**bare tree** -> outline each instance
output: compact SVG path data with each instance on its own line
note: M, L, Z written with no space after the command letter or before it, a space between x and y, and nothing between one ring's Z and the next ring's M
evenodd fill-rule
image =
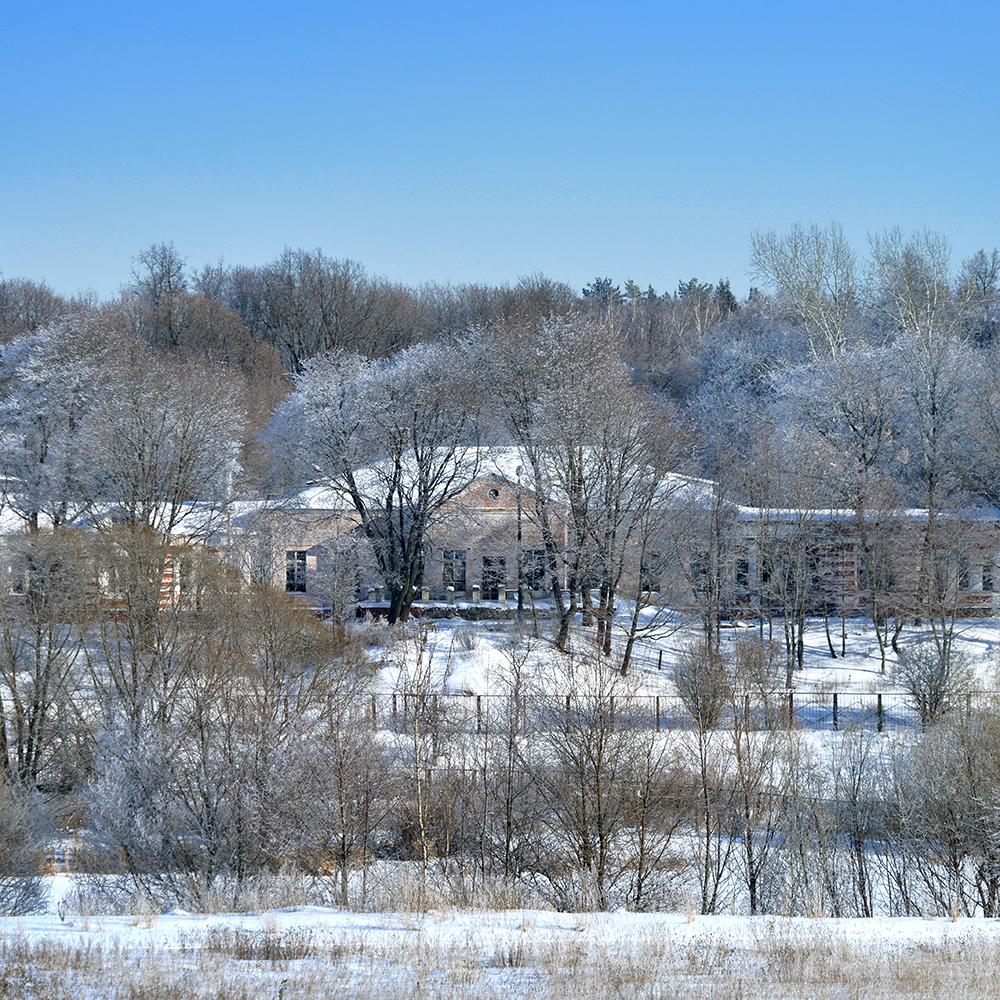
M4 279L0 274L0 343L4 343L48 325L65 316L74 305L54 293L45 282L37 282L23 278Z
M221 285L224 303L241 315L248 327L269 344L278 349L288 370L298 375L308 359L330 351L357 352L369 357L384 357L415 343L421 319L417 297L409 290L397 284L367 275L363 267L354 261L328 258L320 249L311 251L286 249L276 260L260 268L234 267Z
M154 356L141 342L125 340L118 345L118 353L102 407L91 422L92 448L99 464L93 469L94 499L113 508L116 522L152 532L159 538L168 538L193 503L202 502L201 512L211 520L231 497L239 441L242 436L242 417L234 384L220 368L192 360L179 365Z
M721 745L724 736L716 727L730 691L729 679L718 649L707 638L683 652L679 665L678 693L693 722L694 738L690 745L690 766L695 775L696 791L691 803L694 835L692 839L700 912L707 915L716 912L736 840L728 835L725 818L732 805L731 785L727 779L727 761Z
M964 652L957 649L950 643L943 646L932 641L914 642L902 648L892 671L893 680L904 690L925 727L946 715L971 688L974 672Z
M279 406L271 430L272 447L293 455L299 476L328 484L358 515L390 594L390 621L406 620L420 583L428 529L443 516L451 502L477 475L481 460L477 419L478 403L474 373L457 350L444 344L412 348L385 362L368 362L356 355L330 354L309 363L296 379L296 392Z
M753 275L770 283L788 303L795 319L806 327L814 356L827 353L835 357L841 353L847 343L851 325L857 310L857 268L856 255L849 245L839 224L833 223L825 230L814 224L807 230L797 224L782 238L773 231L754 230L751 242L751 271Z
M186 262L180 255L172 241L152 244L133 258L133 280L129 290L145 305L137 317L141 333L148 342L157 347L174 349L180 346L190 322L186 293L187 289Z
M634 706L635 682L607 668L600 659L578 660L558 654L547 698L539 699L543 714L526 761L546 807L538 816L544 833L537 841L534 872L548 883L550 893L560 907L607 909L634 865L635 857L623 851L623 838L629 826L629 813L636 790L659 779L669 757L660 755L645 742L648 735L627 724ZM649 841L639 838L635 846L649 848Z
M533 692L528 668L530 659L536 651L535 644L529 636L514 632L509 645L503 650L505 662L497 687L500 691L487 700L487 712L482 734L482 775L483 779L482 846L483 874L498 874L509 887L529 872L539 831L537 819L541 803L525 759L527 744L532 738L529 697Z
M18 788L68 789L78 779L80 766L77 738L82 728L78 699L81 678L77 660L85 634L85 618L89 612L90 563L81 539L72 533L58 532L27 535L12 553L11 590L3 603L0 633L0 762L7 781Z
M731 725L727 730L731 739L732 781L735 795L731 815L731 835L737 843L741 874L751 915L760 912L779 896L775 883L780 882L778 857L780 845L782 804L788 770L786 764L788 740L785 727L779 719L777 661L780 653L757 636L749 635L736 642L728 685Z

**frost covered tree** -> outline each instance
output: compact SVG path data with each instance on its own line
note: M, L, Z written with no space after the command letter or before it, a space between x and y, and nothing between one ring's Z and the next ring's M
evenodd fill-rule
M11 592L0 606L0 772L7 783L24 789L67 787L74 781L81 756L76 738L85 729L76 699L81 679L77 660L83 640L89 592L88 566L83 541L78 532L33 533L25 536L11 553Z
M16 339L2 350L4 393L0 406L0 473L3 477L5 504L35 532L42 521L57 526L74 520L88 511L93 492L92 474L96 459L90 422L102 399L110 348L106 341L107 328L101 317L84 312Z
M229 493L243 418L235 385L225 371L206 362L165 360L129 331L122 311L111 308L97 312L81 312L9 344L2 355L6 393L0 405L0 464L6 504L36 531L41 520L57 527L94 512L114 508L114 520L167 537L176 526L185 506L193 501L221 502Z
M156 355L142 342L133 338L120 342L114 364L107 376L100 411L91 421L97 459L92 473L95 500L114 509L117 523L150 531L164 539L174 531L189 504L198 501L220 507L230 498L243 419L237 388L225 372L215 366L195 360L179 363Z
M802 421L810 434L816 435L826 448L817 494L830 507L846 506L853 512L852 525L861 571L861 583L875 625L884 673L891 620L895 617L897 628L901 627L900 604L895 584L895 561L902 496L896 478L904 454L900 430L903 420L902 385L895 372L896 355L893 348L855 345L833 358L820 359L792 369L778 380L779 407L784 410L786 426Z
M523 482L530 489L529 512L545 541L548 585L559 615L558 647L565 648L572 616L582 609L586 625L596 616L600 648L610 653L610 625L617 593L637 529L654 500L659 479L680 463L687 442L675 415L633 384L629 369L620 358L622 340L601 323L583 319L553 319L538 323L510 323L478 335L506 431L525 461ZM599 606L594 609L591 589L599 588ZM568 601L563 597L562 578L568 582Z
M442 517L451 501L477 476L481 460L477 415L481 401L475 370L459 348L443 344L414 346L385 361L371 361L354 354L334 352L306 362L295 380L296 391L278 407L269 434L273 452L289 459L298 478L328 485L358 516L390 595L389 621L406 620L420 585L428 530Z
M852 323L857 314L857 259L839 224L833 222L826 230L814 224L806 229L796 223L786 236L778 237L774 231L754 230L751 242L751 273L772 285L789 308L793 317L807 329L814 356L826 354L836 357L847 344Z
M0 783L0 913L13 916L43 910L48 894L47 881L43 874L46 859L45 847L51 835L51 828L38 797Z
M95 740L93 776L84 791L90 821L86 839L95 864L88 880L94 890L107 897L144 896L161 904L204 907L222 896L230 907L266 873L296 862L308 868L310 848L321 852L337 839L319 818L332 808L313 781L324 774L324 761L352 765L337 759L337 741L350 737L351 709L370 674L366 656L281 593L242 590L221 567L209 567L199 615L176 616L167 654L159 660L159 676L138 677L133 690L115 662L94 672L94 689L105 715ZM145 699L140 728L134 725L133 705Z
M906 238L896 229L872 238L871 243L879 294L879 311L897 333L893 355L900 400L900 438L909 455L903 471L927 512L922 538L915 615L927 615L940 653L947 656L953 633L958 588L953 585L953 570L967 541L965 523L948 512L966 502L961 490L969 398L968 376L977 366L966 338L967 289L952 289L949 267L950 251L945 239L928 231Z

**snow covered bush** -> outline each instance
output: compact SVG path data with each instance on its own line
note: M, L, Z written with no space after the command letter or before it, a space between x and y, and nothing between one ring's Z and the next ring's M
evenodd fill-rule
M36 796L0 785L0 914L17 915L38 911L44 907L48 887L42 876L45 865L44 845L48 839L49 824Z

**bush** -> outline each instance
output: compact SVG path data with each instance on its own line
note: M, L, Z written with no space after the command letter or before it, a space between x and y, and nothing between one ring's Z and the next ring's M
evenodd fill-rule
M892 671L893 679L906 693L924 725L939 721L954 705L957 699L971 688L973 671L968 657L950 644L939 644L933 641L921 641L902 650Z
M0 786L0 913L7 915L21 915L43 909L47 898L47 890L42 876L46 861L44 848L50 830L47 819L35 795Z
M730 698L731 685L722 657L708 642L702 640L690 645L681 651L672 675L679 698L700 731L706 731L717 726Z

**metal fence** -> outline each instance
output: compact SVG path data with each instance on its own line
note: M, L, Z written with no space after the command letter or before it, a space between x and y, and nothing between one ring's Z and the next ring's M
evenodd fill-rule
M694 721L678 695L639 695L594 697L586 694L521 695L516 698L504 694L478 695L400 691L370 696L370 717L373 728L408 733L415 726L453 733L486 733L509 727L512 714L517 713L520 728L576 726L584 722L600 722L611 727L645 728L660 731L693 729ZM900 692L811 692L777 690L762 696L758 691L730 698L713 723L713 728L726 729L738 723L748 729L797 728L812 731L834 731L852 728L870 731L919 731L932 719L925 705ZM946 716L951 717L976 711L995 710L1000 703L1000 691L967 692L950 704Z

